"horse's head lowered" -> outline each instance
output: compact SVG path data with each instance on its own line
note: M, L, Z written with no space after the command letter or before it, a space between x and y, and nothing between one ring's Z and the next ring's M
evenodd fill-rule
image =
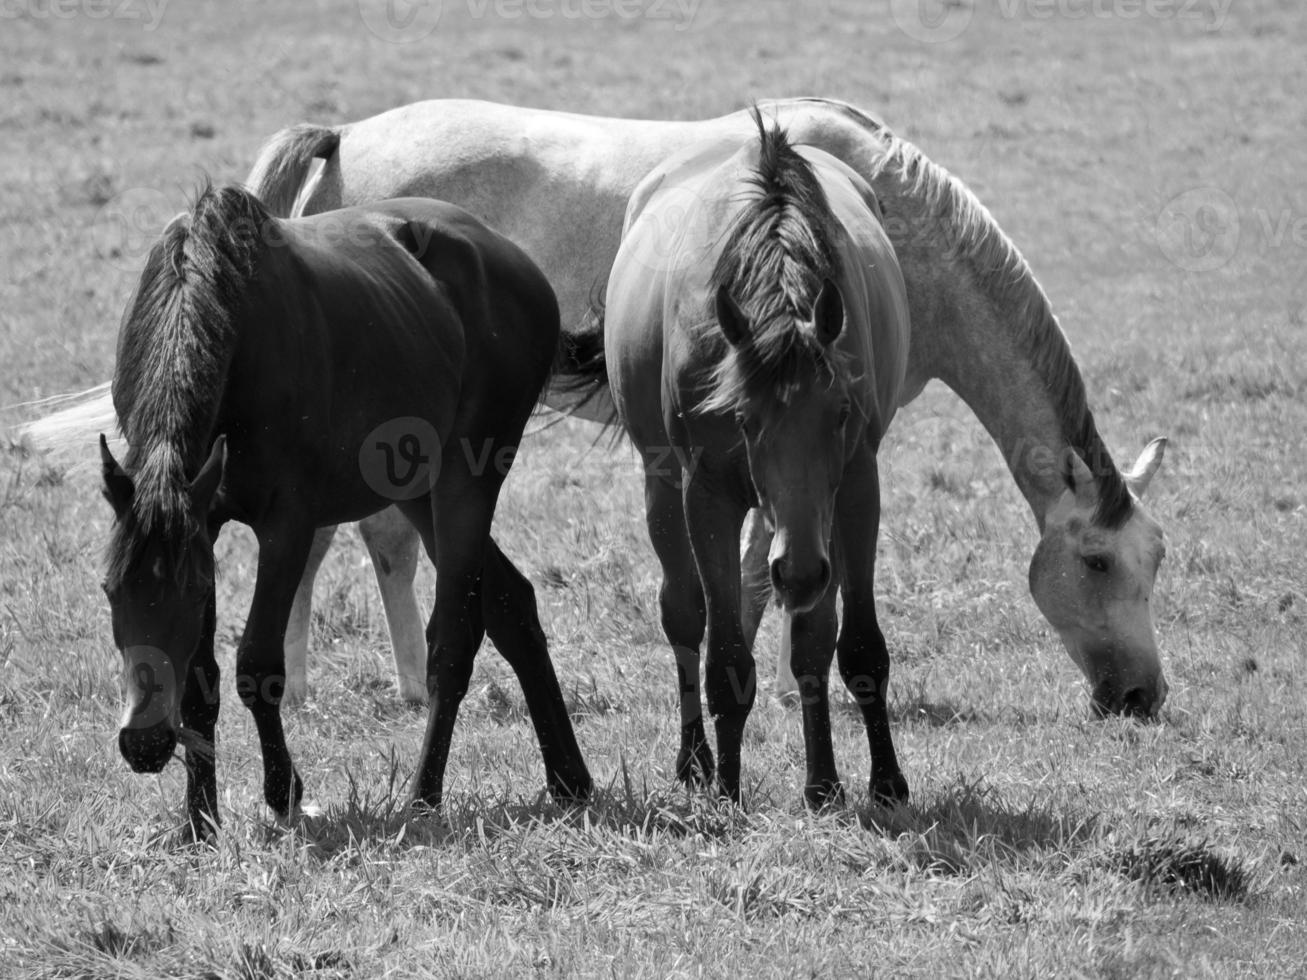
M835 341L844 330L844 307L838 288L829 278L823 283L808 321L792 324L787 351L768 366L755 349L755 330L724 287L718 289L716 300L717 323L733 349L731 365L740 376L731 404L747 454L749 470L761 510L774 533L768 559L773 592L787 612L809 611L822 597L833 579L829 547L835 502L847 455L846 430L853 407Z
M1031 562L1029 577L1031 593L1043 615L1058 632L1070 655L1091 685L1094 707L1100 713L1122 713L1142 717L1154 717L1168 693L1158 652L1150 602L1157 571L1165 553L1162 530L1138 503L1162 460L1165 439L1151 441L1130 470L1122 475L1130 495L1105 514L1101 490L1086 462L1076 453L1067 453L1066 487L1045 514L1042 537Z
M123 658L125 702L119 733L119 747L126 761L137 772L160 772L172 756L179 738L182 691L207 622L215 615L212 606L214 559L208 524L209 507L222 479L225 459L225 438L217 439L206 462L186 487L178 509L163 511L138 499L136 482L117 462L101 436L104 494L112 506L116 519L104 589L110 602L114 642Z

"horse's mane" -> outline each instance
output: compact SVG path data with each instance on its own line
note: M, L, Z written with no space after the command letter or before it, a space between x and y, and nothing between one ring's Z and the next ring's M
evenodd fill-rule
M135 484L131 509L118 520L109 550L109 580L119 580L142 552L151 534L162 532L170 543L171 573L184 573L196 550L187 546L200 529L193 513L187 488L210 450L217 415L236 338L236 319L248 281L253 276L269 213L252 194L234 185L218 189L205 185L190 210L171 221L152 250L121 325L112 398L129 449L123 465Z
M873 179L886 172L903 183L924 208L921 218L951 236L947 251L967 262L979 285L999 308L1014 311L1009 320L1035 371L1055 403L1062 435L1088 465L1098 485L1099 499L1093 520L1109 529L1121 526L1133 511L1133 498L1094 423L1081 373L1048 300L1025 259L983 205L965 185L912 144L894 135L888 128L853 107L836 102L836 106L876 133L884 144L884 152L874 161Z
M779 125L766 125L756 105L752 114L759 131L759 160L746 181L759 192L746 205L730 230L711 275L710 290L725 289L747 315L752 331L748 341L731 347L713 372L709 393L701 407L704 411L732 410L744 400L770 396L786 403L804 374L815 370L820 377L833 378L838 371L837 353L822 345L812 332L798 327L809 318L824 281L836 275L837 259L828 234L835 221L819 179Z

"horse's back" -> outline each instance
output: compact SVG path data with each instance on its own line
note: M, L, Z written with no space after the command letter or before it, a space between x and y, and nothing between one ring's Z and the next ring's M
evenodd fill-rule
M704 363L713 363L724 354L724 342L715 329L709 277L724 238L748 196L741 193L754 157L753 145L718 136L672 153L651 170L635 189L625 216L623 240L611 270L607 300L605 340L612 384L627 426L650 426L657 417L669 422L688 406L680 403L701 383ZM895 413L906 370L911 332L906 290L895 251L881 220L880 205L869 183L839 158L808 145L798 149L814 167L842 233L837 238L848 320L858 326L841 337L840 346L860 364L865 397L874 401L882 433Z
M485 307L512 301L521 311L528 311L540 333L540 345L552 351L557 341L558 303L549 280L523 249L458 205L428 198L393 199L371 206L371 210L401 222L393 231L396 240L437 280L449 289L466 319L490 317L492 324L477 324L486 329L505 326L502 315Z

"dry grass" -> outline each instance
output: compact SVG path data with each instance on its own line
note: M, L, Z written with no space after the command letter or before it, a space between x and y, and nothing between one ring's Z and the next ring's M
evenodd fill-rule
M1151 506L1169 533L1155 609L1172 692L1160 725L1090 721L1082 683L1024 591L1034 527L994 448L956 399L934 388L898 419L887 446L879 602L894 656L892 720L914 802L891 813L867 803L865 743L855 711L833 713L850 808L819 817L801 809L802 743L796 716L764 695L746 733L747 811L724 810L674 784L675 688L655 609L656 580L631 453L592 446L594 429L566 422L532 439L511 479L496 534L533 579L584 752L602 787L591 807L571 813L551 805L512 674L488 649L481 657L451 755L446 818L407 818L402 807L423 721L391 695L384 625L360 544L348 533L320 578L309 706L288 717L289 742L322 815L279 828L261 811L254 729L228 688L218 747L225 833L212 851L172 847L183 774L132 777L113 745L118 690L97 566L108 518L94 488L10 449L0 460L0 975L57 977L481 975L764 976L1257 977L1302 975L1307 785L1303 671L1307 354L1302 346L1307 188L1300 176L1302 67L1293 5L1249 2L1230 9L1217 31L1185 18L1032 16L1035 5L978 2L967 30L950 44L922 45L898 32L884 4L704 1L690 30L643 20L505 20L447 1L438 32L420 45L388 46L367 35L352 3L169 6L156 32L122 20L7 18L0 33L0 401L8 403L96 382L109 370L118 315L136 271L132 256L106 250L102 209L136 198L168 215L203 174L239 180L264 137L293 119L353 119L417 97L463 95L637 116L702 116L765 94L823 92L873 108L974 185L1030 258L1073 337L1107 441L1123 458L1157 432L1173 437ZM1226 264L1205 273L1176 267L1157 241L1168 201L1202 187L1229 195L1241 232ZM221 542L220 659L228 667L254 573L250 535L237 530Z

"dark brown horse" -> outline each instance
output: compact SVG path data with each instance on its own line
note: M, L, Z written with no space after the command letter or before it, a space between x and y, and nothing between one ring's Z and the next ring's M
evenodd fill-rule
M454 721L483 635L488 632L522 684L542 750L550 790L561 799L584 798L592 785L572 730L537 615L532 588L489 536L498 494L528 418L549 375L559 336L558 306L548 282L521 250L456 207L427 199L399 200L302 219L277 220L246 190L206 189L190 211L172 222L152 250L121 329L112 398L130 449L120 466L102 439L104 490L116 513L105 585L127 680L127 702L118 739L123 755L136 772L158 772L181 741L187 749L187 815L193 833L218 819L212 742L218 713L213 542L224 522L235 519L252 527L260 547L253 601L236 660L238 694L255 720L263 754L265 800L281 816L294 811L303 791L285 740L279 711L285 680L283 645L290 609L316 529L397 505L418 530L437 569L437 596L427 632L430 711L414 793L417 801L438 806Z

